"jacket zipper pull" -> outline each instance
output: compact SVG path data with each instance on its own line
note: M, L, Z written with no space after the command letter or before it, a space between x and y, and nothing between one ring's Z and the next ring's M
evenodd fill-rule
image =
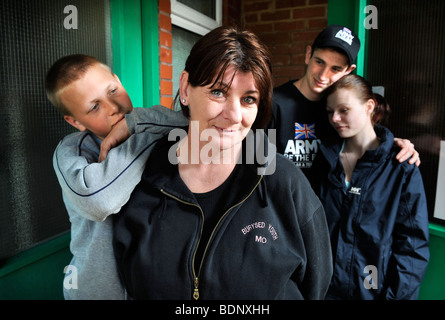
M193 298L196 300L200 299L199 298L199 291L198 286L199 282L197 277L195 277L194 282L195 290L194 288Z

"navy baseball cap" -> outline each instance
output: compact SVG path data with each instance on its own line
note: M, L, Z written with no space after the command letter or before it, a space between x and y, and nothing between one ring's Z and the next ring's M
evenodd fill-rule
M328 25L316 38L312 46L314 48L318 48L333 47L341 50L347 55L350 65L354 63L360 48L360 41L356 35L349 29L343 26L337 25Z

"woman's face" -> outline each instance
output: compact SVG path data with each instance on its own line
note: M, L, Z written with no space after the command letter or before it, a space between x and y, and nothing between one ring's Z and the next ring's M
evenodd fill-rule
M211 141L212 146L224 150L232 148L240 144L247 135L257 116L260 97L260 93L257 88L251 72L244 73L239 71L235 73L235 67L229 66L225 73L221 83L218 83L214 86L203 86L193 87L188 82L188 74L185 70L181 75L180 84L181 99L187 101L183 104L189 105L191 126L198 126L200 141L201 146L207 144ZM231 83L230 88L226 85Z
M372 127L371 115L374 108L374 100L369 100L364 103L357 97L355 90L350 90L342 88L329 95L327 99L327 109L330 123L342 138L349 138L355 136L371 126Z

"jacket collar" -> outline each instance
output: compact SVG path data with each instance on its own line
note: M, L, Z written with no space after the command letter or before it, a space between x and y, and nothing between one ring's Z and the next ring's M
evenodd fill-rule
M167 135L157 143L150 157L147 162L145 171L142 179L155 188L166 192L180 200L191 203L198 204L193 194L181 179L179 174L178 165L170 162L168 156L169 151L178 141L169 141ZM241 170L238 171L234 181L231 194L237 195L232 201L239 201L252 191L260 182L261 194L263 200L263 204L267 205L265 184L262 180L264 174L272 174L267 170L274 169L276 158L276 149L268 150L267 148L272 146L266 135L261 136L261 130L259 136L265 139L263 140L255 138L255 149L264 154L265 152L262 148L272 153L265 159L261 159L260 163L257 162L251 163L251 158L245 155L250 151L245 138L243 142L243 163L239 164ZM265 146L259 146L264 142Z
M388 155L393 147L394 141L394 136L388 129L383 126L376 124L374 128L376 132L377 136L380 141L380 145L374 150L367 150L363 156L360 160L368 162L380 162L384 160ZM339 157L344 140L337 136L324 141L321 145L320 149L332 167L334 166Z
M361 159L357 160L356 168L360 170L374 165L381 162L385 161L388 157L393 156L391 151L394 147L394 136L388 129L383 126L376 124L374 127L378 138L380 141L380 145L374 150L367 150ZM328 176L329 180L340 187L344 186L344 173L339 157L344 140L337 135L336 137L332 137L328 140L324 141L320 146L320 150L323 154L329 164L330 169Z

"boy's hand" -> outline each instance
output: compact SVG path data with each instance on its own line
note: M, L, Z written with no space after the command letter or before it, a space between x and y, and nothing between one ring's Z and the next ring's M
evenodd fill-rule
M416 164L416 166L419 166L421 162L420 160L419 153L414 149L414 145L410 140L398 138L394 138L394 142L397 146L401 148L400 152L397 154L396 159L401 163L405 161L410 157L412 157L408 160L409 164Z
M124 118L116 124L114 126L110 132L103 140L101 144L99 157L98 161L101 162L105 159L108 153L112 148L117 146L124 141L130 136L130 132L128 131L128 127L125 118Z

